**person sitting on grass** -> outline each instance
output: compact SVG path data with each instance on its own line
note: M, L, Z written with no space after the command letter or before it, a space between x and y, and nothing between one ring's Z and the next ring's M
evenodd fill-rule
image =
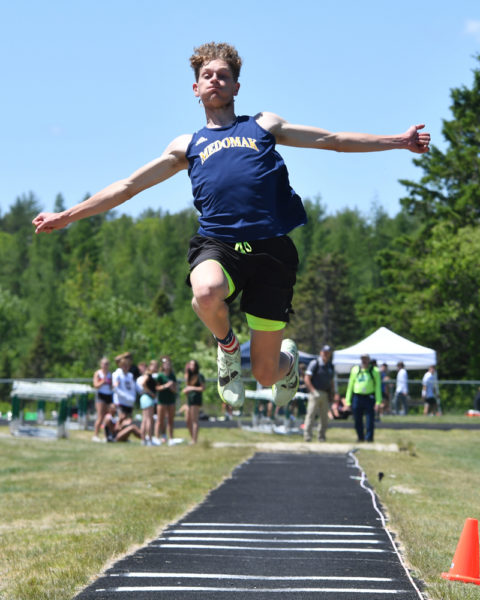
M131 416L121 413L117 417L117 409L115 404L111 404L107 413L104 418L103 424L107 442L126 442L132 434L141 440L141 432L137 425L133 423Z
M330 406L329 413L329 419L336 420L347 419L351 413L351 410L346 406L344 397L341 397L339 393L335 393L334 398Z

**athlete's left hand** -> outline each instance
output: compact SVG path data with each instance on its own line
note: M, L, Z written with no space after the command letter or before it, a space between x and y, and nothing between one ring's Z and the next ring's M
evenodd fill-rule
M405 134L406 139L407 143L406 148L412 152L421 154L425 153L429 151L430 138L430 134L427 132L418 132L426 126L423 123L418 125L413 125L409 128Z

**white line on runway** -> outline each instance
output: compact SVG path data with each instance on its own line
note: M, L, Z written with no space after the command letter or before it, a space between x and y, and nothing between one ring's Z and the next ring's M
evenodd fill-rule
M328 544L344 543L347 544L351 543L364 544L374 544L383 543L379 540L373 539L318 539L309 539L287 540L283 539L279 540L275 539L253 538L219 537L214 537L210 536L206 537L200 536L168 536L168 535L158 539L158 541L221 541L230 542L269 543L296 544L314 543L321 544L321 543Z
M132 592L213 592L231 593L233 592L248 593L321 593L370 594L374 595L383 594L390 595L404 593L408 593L408 590L388 589L348 588L251 588L235 588L227 587L223 588L217 587L201 587L179 586L152 586L130 587L125 586L116 588L104 588L95 590L96 592L107 593Z
M168 544L153 544L149 547L170 548L181 548L189 550L194 549L202 549L245 550L268 551L308 552L356 552L363 553L367 552L374 553L382 553L387 551L382 549L352 548L324 548L320 547L300 548L281 548L263 547L241 546L208 545L204 544Z
M366 582L393 582L393 578L372 577L320 576L265 576L247 575L225 574L186 573L144 572L128 572L124 573L112 573L107 575L111 577L157 578L205 579L225 579L229 580L262 581L353 581L357 582L361 581Z
M325 528L358 529L383 529L380 527L376 527L363 525L325 524L271 524L237 523L218 523L206 522L189 522L180 524L181 527L217 527L221 526L228 527L246 527L269 528Z
M268 535L295 535L299 536L308 535L322 535L363 536L374 536L375 532L351 531L353 532L343 531L305 531L267 530L251 530L243 531L236 529L194 529L190 530L186 529L173 529L166 532L166 533L179 534L183 535L188 534L234 534L232 533L243 535L259 534Z

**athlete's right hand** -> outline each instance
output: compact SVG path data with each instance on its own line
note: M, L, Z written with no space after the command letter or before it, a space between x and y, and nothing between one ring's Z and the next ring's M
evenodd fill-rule
M33 219L32 224L36 227L35 232L37 234L41 232L50 233L55 230L61 229L69 224L68 217L64 212L57 213L41 212Z

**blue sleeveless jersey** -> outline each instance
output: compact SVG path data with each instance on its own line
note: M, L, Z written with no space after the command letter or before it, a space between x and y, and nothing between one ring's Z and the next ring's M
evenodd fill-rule
M290 186L287 169L282 158L276 150L274 136L258 125L253 117L243 116L236 118L234 123L226 127L212 129L205 127L194 134L186 152L195 205L200 214L198 234L231 242L265 239L284 235L296 227L306 223L306 214L300 198Z

